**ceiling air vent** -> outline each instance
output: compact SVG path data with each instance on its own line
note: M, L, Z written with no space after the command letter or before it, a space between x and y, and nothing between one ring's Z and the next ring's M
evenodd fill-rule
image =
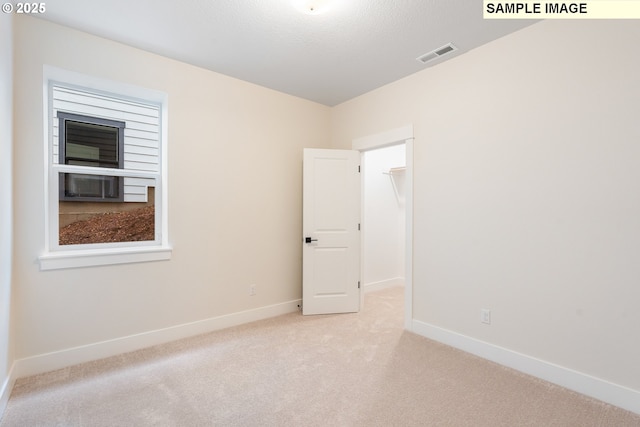
M415 58L422 63L426 63L456 50L458 49L451 43L449 43L439 48L420 56L421 57Z

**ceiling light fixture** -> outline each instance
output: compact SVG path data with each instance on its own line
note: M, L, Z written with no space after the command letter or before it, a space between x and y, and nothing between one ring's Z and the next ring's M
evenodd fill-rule
M326 12L331 9L332 1L330 0L292 0L291 2L296 9L301 12L305 14L314 15L318 15Z

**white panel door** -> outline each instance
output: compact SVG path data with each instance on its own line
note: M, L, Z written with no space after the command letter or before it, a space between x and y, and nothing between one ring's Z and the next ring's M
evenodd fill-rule
M360 306L360 238L359 234L360 210L360 176L359 172L360 152L345 150L304 149L303 198L303 315L318 314L357 312Z

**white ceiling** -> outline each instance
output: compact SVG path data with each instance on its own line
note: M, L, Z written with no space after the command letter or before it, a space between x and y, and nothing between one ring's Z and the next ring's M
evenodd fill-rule
M531 24L536 21L506 20L483 20L481 0L334 0L326 12L314 15L299 13L290 0L46 0L46 12L39 17L260 85L330 106L335 105L450 58ZM419 62L415 58L451 42L459 49L426 65Z

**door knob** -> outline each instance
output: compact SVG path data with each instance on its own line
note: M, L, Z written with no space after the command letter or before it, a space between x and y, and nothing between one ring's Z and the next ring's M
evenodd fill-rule
M312 243L310 242L318 241L318 239L313 239L310 237L305 237L305 243Z

